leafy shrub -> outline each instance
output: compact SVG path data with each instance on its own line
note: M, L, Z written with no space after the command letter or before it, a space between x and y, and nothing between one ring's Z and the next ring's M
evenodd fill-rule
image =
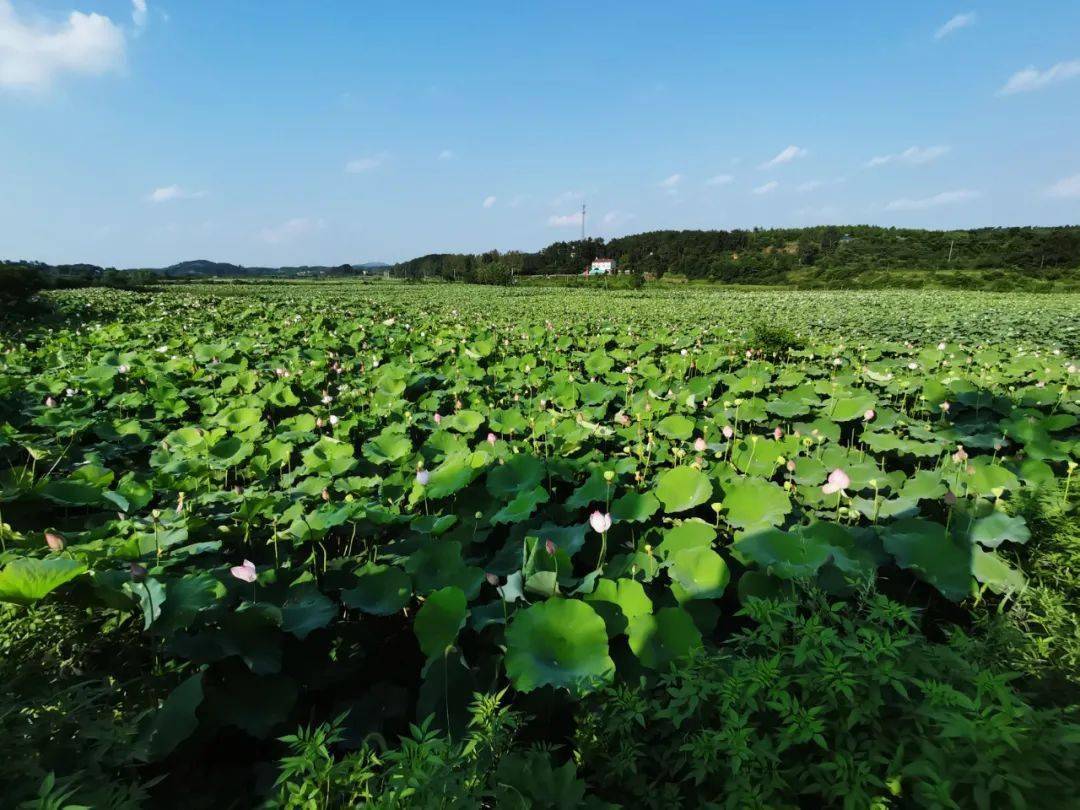
M884 807L897 803L921 807L1066 806L1074 796L1074 775L1080 764L1080 730L1063 711L1034 709L1018 692L1009 673L979 667L969 659L971 639L956 633L947 645L932 642L918 630L916 611L874 594L853 604L831 603L814 595L801 607L794 602L750 599L740 615L754 622L717 650L703 651L652 685L611 687L593 705L578 728L577 741L586 771L606 796L636 807L693 806L701 796L715 797L716 807L842 806L846 808Z
M752 332L751 348L762 350L768 355L781 355L793 350L801 349L804 343L792 330L784 326L777 324L760 322L754 325Z
M482 264L476 268L475 275L475 283L484 285L505 286L510 285L513 279L513 274L511 268L504 264L499 262L492 262L494 263Z
M484 807L553 809L604 806L586 798L586 785L578 778L572 761L556 767L550 751L515 747L515 739L524 717L502 704L504 693L486 696L476 695L470 709L469 734L458 744L432 728L432 718L411 727L410 734L392 747L375 735L357 750L336 760L331 749L343 742L343 718L281 738L291 752L280 761L275 795L266 806L291 810L361 806L383 808L477 808Z

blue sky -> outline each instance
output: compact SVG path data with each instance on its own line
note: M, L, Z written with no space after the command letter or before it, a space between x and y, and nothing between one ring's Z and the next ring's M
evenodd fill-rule
M0 0L0 257L152 267L202 257L248 264L321 264L399 259L434 251L534 248L579 234L581 201L589 204L588 233L607 237L657 228L721 228L843 223L933 227L1080 223L1080 3L1006 0L959 5L936 2L637 2L366 2L351 0Z

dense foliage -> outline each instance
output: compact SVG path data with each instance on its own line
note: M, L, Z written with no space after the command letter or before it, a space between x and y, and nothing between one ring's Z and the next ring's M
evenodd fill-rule
M0 749L12 765L0 774L0 794L32 805L371 807L836 806L1069 806L1077 771L1077 506L1079 297L942 293L873 293L575 290L324 282L262 286L194 286L149 293L89 290L48 293L53 310L0 336Z
M951 231L935 231L858 225L724 231L656 231L617 238L555 243L535 253L433 254L395 265L395 275L471 281L492 261L509 265L518 276L581 274L593 259L603 256L616 259L620 272L658 278L669 277L737 284L792 285L823 288L944 287L1010 290L1021 289L1080 288L1080 227L991 228Z

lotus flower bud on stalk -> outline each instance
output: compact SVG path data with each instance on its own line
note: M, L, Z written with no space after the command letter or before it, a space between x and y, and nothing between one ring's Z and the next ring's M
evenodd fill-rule
M873 409L869 409L864 412L863 416L863 420L867 422L871 421L875 418L876 414Z
M969 457L964 448L963 445L957 445L957 449L952 456L952 459L955 463L960 464L967 460Z
M700 453L704 453L707 448L707 443L703 437L698 437L694 443L694 448L696 452Z
M428 483L430 478L430 474L428 470L424 469L419 469L416 474L416 483L422 486L426 486Z
M780 427L776 427L773 432L773 436L775 440L779 440L783 437L783 432Z
M733 438L734 434L734 430L731 426L725 425L722 429L722 433L725 438L729 440Z
M490 572L485 574L485 580L491 585L496 587L500 584L500 580L498 576Z
M433 416L433 420L436 425L440 425L442 419L441 413L435 412Z
M58 552L63 551L66 545L64 537L56 532L50 531L46 531L44 535L46 544L51 551Z
M56 400L50 396L45 399L45 407L52 408L56 406Z

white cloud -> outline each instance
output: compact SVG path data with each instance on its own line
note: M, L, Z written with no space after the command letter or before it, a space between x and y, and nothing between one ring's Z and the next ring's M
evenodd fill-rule
M132 17L134 25L140 29L146 26L148 19L148 15L147 0L132 0L133 9L132 10Z
M492 208L497 202L497 197L493 195L487 197L483 200L482 207L488 209Z
M326 225L324 220L302 217L289 220L279 225L262 229L259 236L262 240L270 244L281 244L291 242L297 239L325 229Z
M666 178L659 183L659 187L667 189L676 189L683 179L682 175L678 173L675 173Z
M579 227L582 221L580 212L566 215L553 215L548 218L548 225L552 227Z
M606 213L602 218L602 222L605 226L612 227L617 227L626 224L631 220L635 219L635 214L614 210Z
M454 159L456 155L452 150L448 149L444 149L438 154L438 159L442 161L446 161Z
M780 151L773 159L761 164L760 168L765 169L773 168L781 165L789 163L799 158L805 157L808 153L806 149L793 145L791 145Z
M186 190L177 185L169 185L171 186L160 187L152 191L146 198L149 202L156 203L160 203L184 199L192 199L201 198L206 196L206 192L202 191L192 191Z
M1080 59L1058 62L1046 70L1041 71L1031 66L1015 73L999 91L999 95L1006 95L1037 90L1059 82L1080 76Z
M560 207L574 201L583 199L585 195L584 191L573 190L569 190L561 193L551 200L552 207Z
M368 172L380 167L383 163L385 159L384 155L373 156L355 159L348 161L345 167L346 173L356 174Z
M935 31L935 39L939 40L958 30L968 27L974 24L978 15L974 12L959 13L953 17Z
M718 186L730 184L735 178L729 174L720 174L712 177L706 181L706 185L711 186Z
M766 183L753 189L753 193L760 195L769 193L777 189L781 184L777 181L773 180Z
M886 211L913 211L924 210L941 206L970 201L979 198L981 193L971 190L956 190L937 194L927 198L915 199L904 198L895 200L886 205Z
M94 13L71 12L65 21L59 23L27 22L17 16L10 0L0 0L0 87L40 89L50 86L57 77L65 73L99 75L120 69L124 63L126 44L123 30L108 17Z
M1046 190L1048 196L1063 198L1080 198L1080 174L1076 174L1069 177L1065 177Z
M922 165L933 161L945 155L952 149L948 146L939 145L926 147L913 146L899 153L879 156L874 157L865 164L868 169L896 162L904 163L908 165Z

